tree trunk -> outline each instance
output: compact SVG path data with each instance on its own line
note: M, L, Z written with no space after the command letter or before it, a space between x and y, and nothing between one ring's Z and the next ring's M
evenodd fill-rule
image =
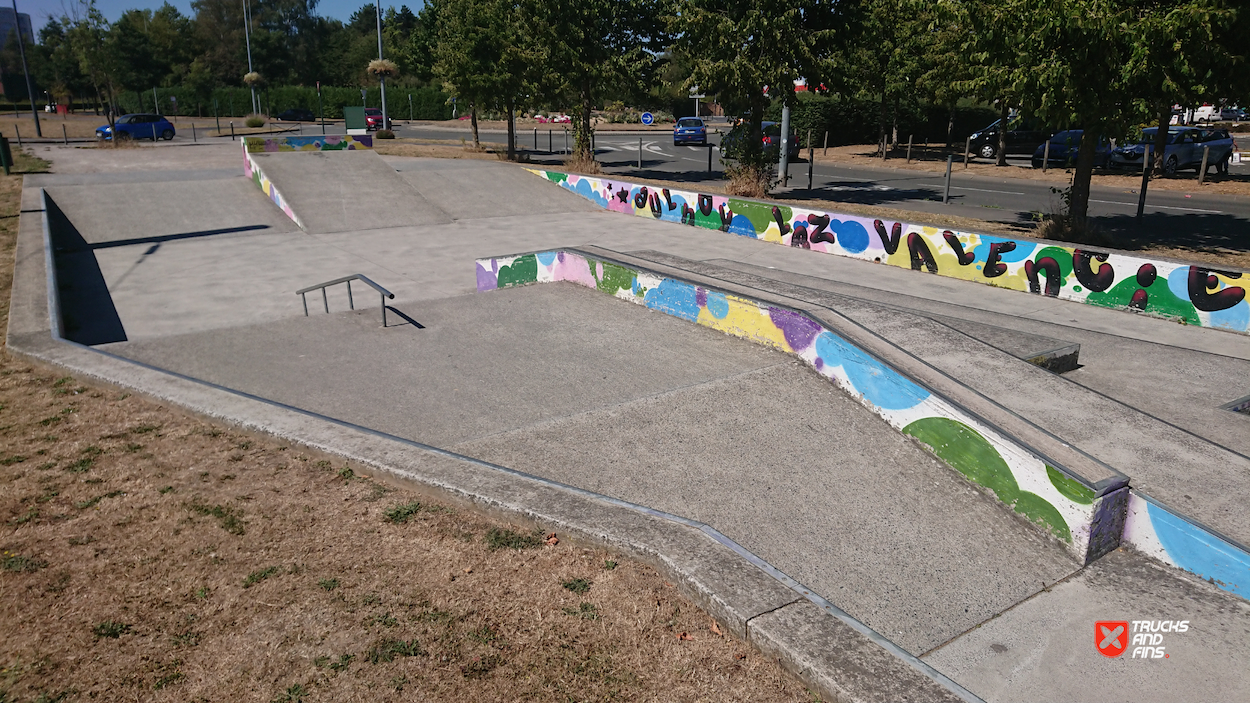
M575 115L576 121L574 129L574 144L573 155L575 159L594 160L593 137L591 122L593 107L591 91L589 79L583 80L579 97L580 103Z
M952 146L953 136L953 131L955 120L956 108L955 104L952 104L949 111L948 126L946 141L946 147L949 148Z
M1086 129L1082 135L1076 165L1076 172L1072 183L1069 204L1069 214L1073 228L1083 227L1087 222L1091 180L1096 151L1100 136L1094 130Z
M516 161L516 140L514 114L514 103L510 99L507 104L506 114L507 122L507 161Z
M881 93L879 112L879 132L878 145L880 150L877 155L885 156L886 150L887 95L883 86Z
M473 141L473 147L475 151L480 150L480 142L478 122L478 113L476 101L470 101L470 108L471 126Z
M998 135L998 142L996 166L1006 166L1007 134L1009 109L1005 99L1000 100L1000 115Z
M894 102L892 119L893 123L891 141L891 145L897 145L899 142L898 132L899 108L900 99L897 95Z
M1152 152L1153 164L1152 168L1155 175L1162 175L1171 114L1170 106L1165 102L1160 102L1158 106L1158 125ZM1143 169L1146 166L1143 161Z

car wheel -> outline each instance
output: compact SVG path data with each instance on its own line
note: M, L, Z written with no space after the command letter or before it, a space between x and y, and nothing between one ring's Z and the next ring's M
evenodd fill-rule
M171 129L165 129L161 134L161 139L169 141L173 139L175 135L174 131Z
M128 132L118 132L115 137L120 140L130 140L133 136Z
M995 147L990 144L984 144L978 151L978 155L983 158L988 159L994 158L997 152Z
M1170 156L1166 161L1164 165L1164 174L1170 176L1175 175L1178 170L1178 162L1176 156Z

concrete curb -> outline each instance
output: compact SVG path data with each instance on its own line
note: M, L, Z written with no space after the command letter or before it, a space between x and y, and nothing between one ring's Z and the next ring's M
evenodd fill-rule
M15 354L65 369L71 373L133 390L201 415L342 457L447 499L514 519L521 518L621 552L651 564L718 621L780 662L828 699L851 701L980 701L975 695L705 524L561 484L180 375L65 340L60 334L56 273L45 210L42 231L20 226L13 294L19 325L8 330L8 348ZM36 285L41 272L47 285Z

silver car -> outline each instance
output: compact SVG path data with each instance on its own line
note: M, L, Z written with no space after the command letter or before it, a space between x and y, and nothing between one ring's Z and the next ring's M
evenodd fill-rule
M1188 127L1170 127L1164 153L1164 173L1171 175L1182 169L1200 170L1205 148L1209 148L1208 157L1208 166L1215 166L1219 172L1226 173L1228 163L1233 147L1233 141L1225 130ZM1153 150L1157 128L1143 129L1141 138L1135 143L1128 143L1113 150L1108 161L1108 167L1114 170L1141 170L1146 145L1150 145Z

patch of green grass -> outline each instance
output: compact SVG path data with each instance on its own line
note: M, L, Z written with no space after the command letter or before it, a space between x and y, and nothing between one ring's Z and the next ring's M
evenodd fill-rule
M124 491L114 491L109 493L98 496L88 500L76 503L75 506L80 509L86 509L96 506L102 499L124 495Z
M192 630L188 630L180 635L175 635L171 638L174 645L178 647L193 647L199 645L201 634Z
M377 664L381 662L391 662L397 657L408 657L425 655L425 653L416 640L407 641L386 639L380 641L370 648L364 658L372 664Z
M221 527L231 534L242 536L245 532L245 524L242 519L242 512L234 508L218 504L210 506L202 502L198 498L185 505L186 509L201 515L217 518Z
M388 522L395 524L405 523L414 515L420 512L422 505L418 502L411 502L409 503L396 505L384 513L384 519Z
M136 443L128 443L125 447L125 451L129 453L134 453L139 451L143 449L144 445Z
M158 678L154 684L154 689L159 690L177 683L185 678L182 672L176 670Z
M564 588L580 595L587 593L590 589L593 583L592 581L585 579L578 578L567 581L561 583Z
M131 434L145 434L153 432L160 429L160 425L145 425L147 424L133 427L129 430Z
M43 419L39 421L39 425L46 427L56 424L62 421L63 417L58 415L54 415Z
M166 486L158 490L161 495L164 495L174 491L175 490L173 486Z
M392 616L390 612L377 616L373 619L373 623L385 627L393 627L398 624L398 620Z
M318 585L323 589L328 592L335 590L340 584L338 579L322 579L318 581Z
M19 573L24 572L28 573L36 571L47 566L47 562L5 550L6 551L0 552L0 570Z
M355 477L353 470L349 467L345 466L343 469L338 472L337 477L349 482Z
M42 464L37 467L36 466L37 470L43 471L52 469L56 467L56 462L50 461Z
M271 566L264 569L258 570L253 572L247 576L243 583L243 588L247 589L256 584L274 575L279 572L279 566Z
M616 561L610 560L605 560L603 569L608 570L614 570L618 565Z
M408 684L408 679L404 676L398 676L391 679L390 684L393 689L398 692L402 692L404 686Z
M327 668L333 671L337 672L345 670L350 666L350 662L354 659L355 655L351 654L342 654L336 662L329 657L325 656L317 657L314 661L314 665L318 668Z
M71 473L84 473L90 469L94 463L94 458L86 457L75 462L69 465L66 470Z
M35 499L37 503L45 503L50 501L54 498L59 495L59 487L54 486L50 486L46 488L44 493Z
M207 586L203 586L195 591L194 595L196 599L201 600L206 600L209 596L211 591Z
M468 634L471 639L483 644L489 644L495 641L498 636L496 631L488 626L485 625L477 629L470 631Z
M537 530L528 535L515 532L509 529L491 528L485 535L484 539L490 551L496 551L504 548L517 550L540 547L543 543L542 531Z
M25 462L28 458L22 455L13 455L0 460L0 465L9 466L20 463Z
M96 540L92 535L86 535L88 536L69 538L68 543L73 546L80 546L88 544Z
M272 699L271 703L300 703L311 693L301 684L293 684L287 688L285 692Z
M567 615L574 616L589 620L598 620L598 615L597 606L588 602L581 602L578 608L573 608L569 607L563 608L563 612Z
M39 514L37 510L33 507L29 507L24 515L12 519L8 522L13 525L21 525L35 520Z
M131 626L119 621L107 620L97 624L92 630L97 637L118 638L122 635L130 631Z

